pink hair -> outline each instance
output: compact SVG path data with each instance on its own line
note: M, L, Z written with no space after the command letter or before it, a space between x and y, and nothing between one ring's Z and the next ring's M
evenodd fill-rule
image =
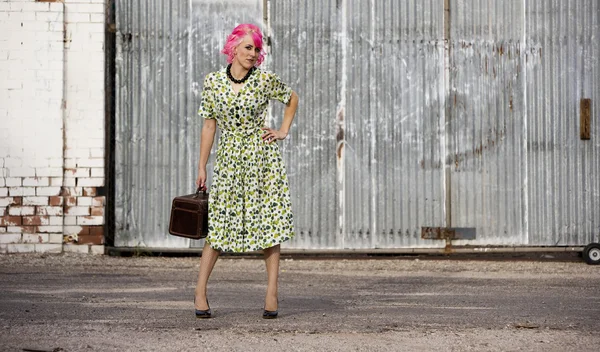
M251 24L241 24L234 28L232 32L227 38L226 43L224 47L221 52L227 56L227 62L232 63L234 56L234 48L238 46L246 35L250 34L253 40L254 44L260 51L255 66L258 67L263 61L266 53L263 49L263 38L262 33L259 28L255 25Z

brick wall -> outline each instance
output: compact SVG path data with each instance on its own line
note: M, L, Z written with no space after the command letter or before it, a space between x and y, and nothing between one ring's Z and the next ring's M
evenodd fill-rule
M104 0L71 1L0 0L0 131L0 253L13 252L102 252L105 199L103 195L104 171Z

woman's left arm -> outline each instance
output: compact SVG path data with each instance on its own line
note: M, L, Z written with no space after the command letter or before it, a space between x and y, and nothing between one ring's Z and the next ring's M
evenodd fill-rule
M265 132L261 138L269 143L273 143L277 140L282 140L286 138L296 113L298 105L299 99L298 95L293 91L292 92L291 97L284 110L284 114L282 123L280 129L278 130L273 129L265 127L263 129Z

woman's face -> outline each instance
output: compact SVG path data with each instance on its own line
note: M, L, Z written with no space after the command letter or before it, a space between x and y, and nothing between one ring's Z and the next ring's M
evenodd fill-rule
M247 35L243 37L241 42L235 49L235 56L234 61L236 61L247 70L253 67L259 57L260 49L255 46L251 35L247 33Z

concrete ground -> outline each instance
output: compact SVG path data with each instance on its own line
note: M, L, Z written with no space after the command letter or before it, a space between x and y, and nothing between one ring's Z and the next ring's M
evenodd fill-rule
M511 258L496 260L456 260L397 257L373 259L282 259L280 286L280 319L261 320L266 275L263 261L250 258L220 258L209 284L209 298L215 317L207 321L194 318L192 298L199 262L199 258L82 256L72 255L0 255L0 351L372 351L598 351L600 344L600 266L589 266L578 260L523 260Z

